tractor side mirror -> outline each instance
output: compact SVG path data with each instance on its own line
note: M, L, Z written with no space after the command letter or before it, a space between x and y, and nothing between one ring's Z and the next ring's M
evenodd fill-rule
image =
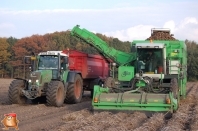
M36 57L32 56L25 56L24 59L25 64L31 64L31 60L32 61L36 60Z
M29 56L25 56L24 59L25 64L31 64L31 57Z
M64 57L63 59L63 63L66 64L68 64L68 57Z

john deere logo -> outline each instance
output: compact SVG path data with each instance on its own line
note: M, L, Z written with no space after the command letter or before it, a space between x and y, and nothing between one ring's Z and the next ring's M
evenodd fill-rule
M122 73L122 77L124 77L128 75L131 75L131 72L125 71Z

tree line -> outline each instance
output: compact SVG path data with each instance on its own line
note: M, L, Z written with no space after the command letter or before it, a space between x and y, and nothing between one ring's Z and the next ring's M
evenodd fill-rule
M33 51L36 55L37 54L44 51L55 50L63 50L68 48L80 51L91 54L100 54L96 49L92 47L88 44L84 43L84 41L70 35L70 31L61 31L63 32L58 32L50 33L43 35L33 35L29 37L26 37L19 39L12 37L6 38L0 37L0 78L6 78L25 77L27 72L29 71L27 66L24 63L24 56L30 56ZM188 80L192 81L196 81L198 78L198 58L197 60L198 52L198 46L196 42L187 40L185 42L187 47L188 71L187 69L188 76ZM96 33L96 35L106 42L110 46L118 50L120 50L126 52L130 52L130 46L131 42L127 41L124 42L119 40L118 38L108 37L102 34L98 33Z

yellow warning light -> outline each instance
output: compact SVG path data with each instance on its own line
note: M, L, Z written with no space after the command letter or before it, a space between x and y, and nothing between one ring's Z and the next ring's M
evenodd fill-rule
M32 55L31 60L36 60L36 57L33 57Z
M171 100L168 98L167 97L166 102L167 104L171 104Z
M95 97L94 99L94 103L98 103L98 98Z
M150 39L150 43L153 43L153 41L154 40Z

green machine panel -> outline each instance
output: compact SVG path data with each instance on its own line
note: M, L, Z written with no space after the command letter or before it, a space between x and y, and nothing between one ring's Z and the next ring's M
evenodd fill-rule
M118 71L118 80L121 81L130 81L134 76L134 67L132 66L119 66Z

